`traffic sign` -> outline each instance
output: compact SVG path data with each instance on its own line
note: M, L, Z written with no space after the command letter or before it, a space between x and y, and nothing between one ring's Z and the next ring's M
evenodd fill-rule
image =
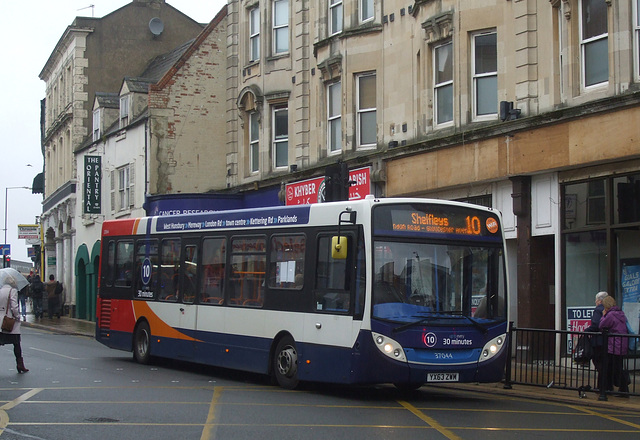
M11 251L10 244L0 244L0 251L1 255L10 255L11 253Z

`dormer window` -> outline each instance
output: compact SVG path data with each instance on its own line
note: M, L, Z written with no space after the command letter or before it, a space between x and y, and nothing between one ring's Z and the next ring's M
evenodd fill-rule
M101 133L101 109L96 109L93 113L93 140L94 142L100 139Z
M119 128L126 127L129 123L129 106L130 102L129 95L125 95L120 97L120 111Z

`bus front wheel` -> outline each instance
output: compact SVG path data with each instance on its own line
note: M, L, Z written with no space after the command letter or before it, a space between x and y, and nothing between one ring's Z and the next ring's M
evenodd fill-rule
M273 373L278 384L285 389L295 389L299 383L298 376L298 356L294 340L290 337L283 337L277 344L273 361Z
M134 358L138 363L143 364L148 364L151 358L150 351L150 347L151 337L149 325L145 322L141 322L136 328L134 335L133 352Z

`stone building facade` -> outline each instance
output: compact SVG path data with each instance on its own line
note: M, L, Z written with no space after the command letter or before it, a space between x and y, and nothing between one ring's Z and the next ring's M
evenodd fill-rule
M606 289L624 303L624 277L640 270L640 136L638 120L640 109L640 32L638 0L612 2L607 0L417 1L335 0L232 0L228 1L227 185L235 190L253 191L323 175L326 166L341 159L351 168L370 166L373 193L380 196L420 196L464 200L493 206L503 211L510 253L511 317L522 327L563 328L573 307L593 307L593 294Z
M44 200L41 221L44 232L44 257L42 261L42 273L46 277L52 274L65 285L64 302L72 309L75 303L76 287L74 261L77 249L76 230L80 227L82 215L81 184L75 152L92 134L92 109L96 92L118 92L124 76L143 71L148 63L158 55L167 52L193 38L202 30L203 26L161 0L135 0L102 18L78 17L67 27L38 76L47 84L41 125L44 162Z

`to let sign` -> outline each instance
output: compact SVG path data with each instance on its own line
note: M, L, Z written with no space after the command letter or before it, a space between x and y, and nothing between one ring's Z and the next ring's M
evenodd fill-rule
M101 212L101 156L84 156L84 175L85 179L84 186L84 207L83 212L89 214L97 214Z

